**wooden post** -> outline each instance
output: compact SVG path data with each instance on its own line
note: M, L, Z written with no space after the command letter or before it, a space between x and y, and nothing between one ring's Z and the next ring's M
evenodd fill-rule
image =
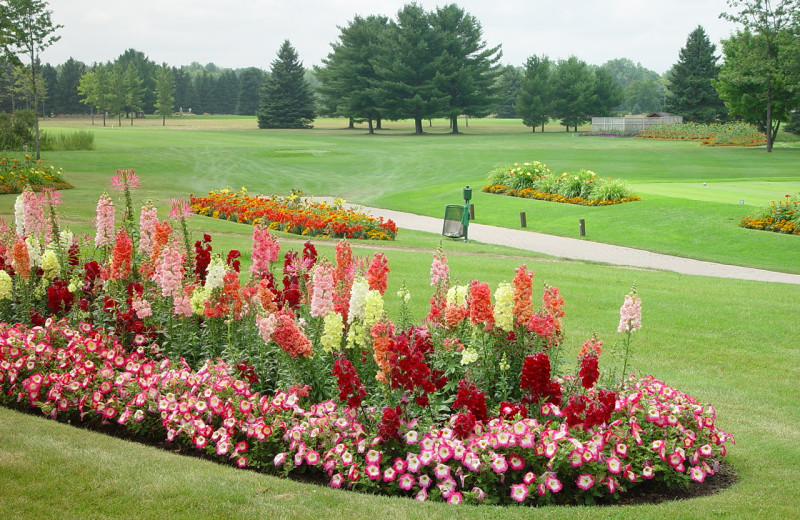
M579 231L581 237L585 236L585 219L579 219Z
M523 228L527 227L526 226L526 213L524 212L520 212L520 226Z

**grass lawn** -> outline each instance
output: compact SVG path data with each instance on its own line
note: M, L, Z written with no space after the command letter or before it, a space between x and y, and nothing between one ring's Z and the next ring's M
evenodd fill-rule
M688 501L639 506L530 508L459 507L350 493L243 471L113 438L0 407L0 518L318 518L322 512L331 519L418 518L520 519L525 518L792 518L800 506L795 484L800 473L800 389L800 353L797 338L800 287L791 285L708 278L552 259L495 245L444 241L453 277L462 284L476 278L495 287L523 262L536 273L535 283L556 284L565 298L567 359L573 359L583 341L596 331L608 346L617 342L618 308L634 281L643 302L643 328L634 337L633 367L717 407L719 427L737 436L728 456L740 480L723 493ZM577 236L577 218L587 219L587 238L728 263L800 272L800 237L737 229L738 219L756 206L800 189L800 148L779 148L769 156L759 149L705 148L694 144L577 137L557 130L541 134L494 121L471 121L463 136L438 135L410 136L408 126L392 125L377 136L337 128L342 122L325 122L329 128L293 132L255 131L252 118L168 120L166 128L136 120L134 128L96 128L96 151L47 153L44 160L60 165L77 189L64 192L60 213L75 230L90 231L97 195L111 187L108 180L117 168L134 168L142 181L135 203L151 198L163 207L168 199L228 186L270 193L285 193L294 187L318 195L339 195L351 201L439 216L444 203L458 203L463 184L480 187L490 167L510 161L541 160L555 170L584 168L628 181L644 201L605 208L584 208L475 193L477 222L514 227L520 211L527 211L530 230ZM429 298L428 270L439 236L401 230L397 242L353 244L358 255L385 250L392 270L386 303L391 319L397 316L391 297L403 281L409 285L415 317L424 316ZM215 252L236 247L249 254L251 227L194 216L190 221L194 233L211 232ZM283 250L302 247L302 238L280 234ZM61 130L89 125L81 122L48 121L44 125ZM14 196L1 196L0 215L13 214ZM322 254L331 258L335 240L314 240ZM446 134L444 125L432 129Z

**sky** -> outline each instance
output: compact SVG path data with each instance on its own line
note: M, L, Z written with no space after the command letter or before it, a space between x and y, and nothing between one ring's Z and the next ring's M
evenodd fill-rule
M53 23L64 25L57 33L62 38L42 53L41 60L56 66L71 57L88 64L112 61L129 48L143 52L150 60L175 66L212 63L222 68L258 67L268 71L282 42L288 38L307 69L320 64L340 34L338 27L344 27L356 15L384 15L392 18L409 0L49 0ZM719 13L728 10L726 0L481 0L418 0L427 11L454 2L480 21L487 46L502 44L502 63L523 66L527 57L544 54L555 60L576 56L589 64L600 65L611 59L627 58L661 75L675 64L690 32L701 24L720 55L720 42L736 30L736 25L719 18Z

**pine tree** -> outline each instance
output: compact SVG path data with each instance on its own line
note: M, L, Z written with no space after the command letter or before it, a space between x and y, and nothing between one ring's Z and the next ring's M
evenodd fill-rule
M259 109L257 116L259 128L310 128L315 116L313 99L309 86L304 79L305 70L300 61L297 52L286 39L279 50L277 59L271 63L271 72L261 91Z
M260 68L250 67L241 71L239 81L239 89L236 113L240 115L246 115L255 116L258 109L260 91L264 82L264 73Z
M679 60L673 67L671 71L671 80L667 96L665 109L669 112L683 116L685 121L692 121L700 123L708 123L724 119L726 111L724 104L712 84L719 74L718 57L714 55L716 48L710 41L702 26L699 26L689 34L685 47L680 50Z
M556 69L553 82L554 92L554 116L560 118L568 131L571 126L577 131L577 127L590 119L592 108L596 104L595 83L595 78L585 62L572 55L568 60L560 60Z
M165 126L166 116L171 115L174 111L174 103L175 81L172 69L169 68L166 63L162 63L162 66L157 69L156 74L156 114L162 116L162 126Z
M521 81L518 94L516 100L515 109L522 119L523 125L532 127L532 133L540 124L544 132L544 125L548 120L554 108L553 77L553 64L547 56L540 57L535 55L528 58L525 65L524 75Z

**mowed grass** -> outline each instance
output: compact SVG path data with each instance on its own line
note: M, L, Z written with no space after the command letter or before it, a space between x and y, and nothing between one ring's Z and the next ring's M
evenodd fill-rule
M522 251L483 244L445 241L434 235L402 230L395 243L354 243L358 256L385 250L392 270L386 304L391 318L397 318L396 290L404 281L411 290L414 316L418 319L426 313L430 291L428 275L432 252L441 243L448 254L453 278L460 283L510 281L521 262L536 273L535 283L557 285L566 299L566 358L572 361L584 340L596 331L608 348L620 340L616 330L620 303L634 281L644 302L643 329L634 335L634 370L653 375L717 408L719 426L737 437L729 458L740 478L733 487L717 495L685 501L642 506L529 508L459 507L350 493L276 478L171 453L0 408L0 518L229 518L310 519L439 518L497 519L548 518L792 518L800 507L795 484L800 475L799 342L800 286L708 278L585 263L558 261ZM391 125L378 136L342 129L341 121L325 122L330 128L301 132L260 132L246 128L247 119L209 119L208 126L198 117L186 129L142 125L96 131L97 151L50 154L44 159L64 167L76 190L63 192L64 204L58 210L75 230L89 232L97 195L111 187L107 180L117 168L135 168L143 186L135 194L136 204L150 198L163 206L169 198L230 186L270 193L299 188L312 194L341 196L353 201L439 216L442 204L459 202L462 185L481 186L488 167L510 161L541 160L555 169L591 168L602 175L625 178L635 186L667 185L664 192L648 194L643 201L609 208L579 208L475 193L477 221L514 227L520 210L528 211L528 227L537 231L562 228L565 235L577 235L577 218L587 218L588 239L641 241L650 246L720 250L731 263L748 265L747 248L765 247L749 258L762 260L786 250L783 270L797 272L798 237L755 232L741 234L743 244L732 250L731 238L710 233L716 222L753 207L727 201L721 193L698 201L687 188L697 181L685 171L693 168L706 174L698 182L731 184L738 198L751 186L764 196L773 182L785 188L796 182L797 149L779 149L770 156L756 149L708 149L692 144L575 137L559 132L537 134L495 122L471 122L466 135L409 136L409 126ZM230 222L194 217L189 220L193 233L210 232L216 252L237 248L249 255L251 227ZM283 249L301 249L304 239L280 234ZM313 240L322 254L331 259L335 240ZM654 237L660 228L658 214L675 228L667 237ZM13 212L13 196L1 196L0 214ZM647 173L642 163L649 156L659 165ZM606 164L627 174L608 172L595 164ZM756 235L765 237L762 245L751 241ZM441 125L432 129L443 135L448 129Z
M586 220L586 239L699 259L800 274L800 240L796 237L738 228L738 220L786 194L800 192L800 147L791 142L767 155L762 148L705 147L692 143L582 137L551 125L545 133L532 133L518 122L503 120L471 120L468 127L461 120L462 135L450 135L445 121L435 120L423 136L413 136L407 123L384 123L385 130L367 136L364 124L348 131L343 120L320 120L314 130L284 131L259 131L253 118L195 116L168 120L165 128L154 118L134 121L134 127L91 127L88 119L44 121L44 126L67 132L71 128L94 129L97 149L93 151L48 153L44 159L63 167L70 182L91 190L68 197L76 214L88 219L94 211L94 202L116 168L134 168L143 180L138 196L164 203L165 196L186 196L229 186L269 194L299 189L311 195L332 195L363 204L441 217L446 204L461 203L461 187L472 186L477 222L518 229L521 211L526 213L528 230L578 238L578 219ZM543 202L481 193L488 171L496 166L539 159L556 172L588 168L603 176L624 179L644 200L621 205L596 208ZM7 214L13 202L9 197L0 199L0 214Z

